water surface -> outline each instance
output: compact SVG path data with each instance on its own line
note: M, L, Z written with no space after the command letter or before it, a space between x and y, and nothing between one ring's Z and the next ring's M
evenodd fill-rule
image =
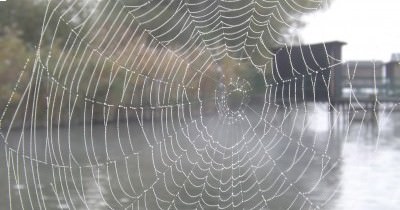
M74 209L147 208L152 209L174 207L179 209L196 208L260 208L266 205L271 209L297 209L301 208L340 209L394 209L400 206L400 150L398 114L381 115L378 123L371 122L365 116L354 118L337 113L329 114L326 104L309 105L307 114L302 110L292 110L251 108L237 121L214 115L172 121L172 114L158 120L149 120L138 123L119 123L58 127L36 129L33 136L29 130L15 130L10 133L1 156L1 168L0 191L3 195L0 206L6 207L10 205L14 209Z

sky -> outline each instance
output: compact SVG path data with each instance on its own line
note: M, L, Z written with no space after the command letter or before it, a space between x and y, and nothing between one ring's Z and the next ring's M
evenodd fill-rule
M324 11L314 13L305 17L306 24L305 28L300 31L300 35L305 43L314 43L332 41L334 40L343 41L347 43L344 47L342 56L343 60L376 60L389 61L392 53L400 53L400 0L333 0L329 8Z

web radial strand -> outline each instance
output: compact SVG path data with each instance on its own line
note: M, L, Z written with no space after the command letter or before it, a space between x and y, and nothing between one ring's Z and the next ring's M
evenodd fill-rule
M342 184L338 180L338 167L343 161L341 156L334 152L338 144L337 130L343 117L348 118L350 123L345 125L344 143L351 137L350 127L356 115L356 107L361 107L362 116L361 124L366 124L367 112L353 86L357 85L357 67L344 69L343 75L346 79L350 95L346 110L335 107L331 89L335 85L333 73L343 62L331 53L329 43L316 46L298 47L299 39L287 33L297 30L296 21L300 16L319 9L325 1L302 4L297 1L237 0L127 1L66 1L49 1L43 16L42 32L36 53L27 64L0 119L1 133L4 143L11 209L261 209L323 209L333 200ZM320 99L324 100L323 107L331 109L327 117L331 122L324 132L313 130L313 118L322 113ZM377 89L376 66L374 71L375 93ZM381 102L375 94L374 107ZM378 122L375 109L371 120ZM380 126L375 144L379 144ZM54 31L48 25L57 25ZM333 187L325 187L334 181Z

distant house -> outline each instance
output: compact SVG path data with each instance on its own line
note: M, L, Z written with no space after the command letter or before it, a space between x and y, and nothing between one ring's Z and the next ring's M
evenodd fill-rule
M386 75L386 70L385 63L381 61L357 60L359 61L349 61L345 63L342 76L343 88L343 97L350 97L350 90L355 93L356 97L370 97L370 96L378 93L379 95L379 90L383 91L388 83Z
M328 101L329 98L337 97L341 97L341 86L340 81L335 78L341 78L342 69L341 61L342 51L342 47L345 43L337 41L329 42L309 45L291 46L286 46L275 50L275 55L272 75L276 84L277 98L285 100L295 98L299 101L303 100L308 101Z
M359 60L357 61L349 61L345 63L345 71L347 71L346 74L348 74L347 77L351 77L355 78L359 77L364 79L373 79L374 76L382 77L384 73L384 62L380 61L363 61Z
M400 85L400 62L396 61L391 61L385 64L386 68L386 73L388 78L391 82L391 84L393 84Z
M393 53L391 56L391 61L389 62L396 62L394 61L400 62L400 53Z
M343 83L343 87L344 97L350 97L350 90L355 93L358 98L369 96L377 94L378 98L382 99L382 98L386 97L387 99L391 97L400 95L400 53L396 53L391 55L391 61L385 63L381 61L350 61L345 63L344 68Z
M386 75L390 83L391 93L389 94L396 95L400 95L400 54L393 54L392 57L391 61L385 64L386 70Z

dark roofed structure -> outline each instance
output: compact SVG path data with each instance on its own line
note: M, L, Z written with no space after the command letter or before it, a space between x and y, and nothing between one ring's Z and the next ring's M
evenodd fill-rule
M303 100L310 101L327 101L333 98L341 98L341 86L336 78L341 78L342 68L341 62L342 50L342 46L346 43L337 41L329 42L309 45L291 46L287 46L275 50L276 55L274 61L273 77L276 82L277 80L277 92L283 95L276 96L285 100L294 97L299 101Z

